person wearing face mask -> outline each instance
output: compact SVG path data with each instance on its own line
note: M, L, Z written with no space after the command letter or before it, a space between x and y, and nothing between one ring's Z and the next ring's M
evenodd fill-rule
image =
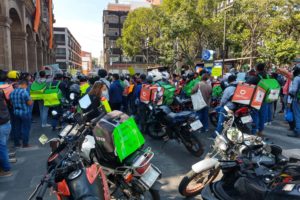
M94 110L93 112L88 115L88 119L92 119L98 117L100 113L99 112L97 108L100 106L102 97L104 97L105 93L107 93L108 92L105 85L106 84L101 81L96 81L98 82L95 82L92 88L89 92L88 94L91 100L91 104L88 108L83 110L86 113L92 110Z

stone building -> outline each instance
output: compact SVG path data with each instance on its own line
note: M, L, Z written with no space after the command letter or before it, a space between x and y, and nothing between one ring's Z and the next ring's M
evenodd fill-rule
M49 41L51 28L49 22L49 15L51 7L53 8L52 4L52 0L40 0L40 23L37 32L33 31L36 8L36 0L1 0L0 3L0 69L11 70L16 70L34 72L38 70L43 65L55 63L55 56L54 49L49 49ZM55 20L52 20L53 23Z

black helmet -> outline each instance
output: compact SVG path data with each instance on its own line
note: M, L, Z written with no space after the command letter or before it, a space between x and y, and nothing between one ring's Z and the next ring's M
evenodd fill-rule
M193 72L189 72L187 76L187 78L191 80L192 79L194 79L195 73Z
M82 75L78 75L77 77L80 82L86 82L87 81L87 77L86 76L81 74Z
M80 88L81 87L77 84L72 84L70 87L70 93L74 93L79 94L81 93Z

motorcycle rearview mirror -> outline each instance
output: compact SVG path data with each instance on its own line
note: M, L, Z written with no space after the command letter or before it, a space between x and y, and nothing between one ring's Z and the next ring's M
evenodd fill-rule
M57 116L58 114L59 113L55 110L52 110L51 112L52 116Z
M79 102L80 108L85 109L87 109L91 104L91 100L88 94L84 96L79 100Z

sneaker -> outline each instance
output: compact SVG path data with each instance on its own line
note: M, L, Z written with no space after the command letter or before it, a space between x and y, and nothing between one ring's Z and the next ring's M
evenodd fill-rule
M42 128L52 127L51 126L50 124L46 124L41 126L43 127Z
M13 175L11 171L1 171L0 173L0 177L9 177Z
M9 155L10 159L12 157L14 157L16 156L16 152L10 152Z
M17 162L17 158L9 158L9 162L12 163L16 163Z

